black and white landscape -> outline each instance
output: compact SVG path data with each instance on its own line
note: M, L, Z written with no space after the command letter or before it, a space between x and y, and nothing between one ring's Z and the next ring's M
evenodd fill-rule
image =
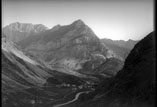
M45 2L38 0L24 2L26 1L21 1L21 5L18 0L13 1L7 0L3 0L4 16L4 25L2 29L1 40L2 44L1 49L2 77L1 81L2 85L2 107L155 107L155 89L156 85L155 76L156 51L155 46L155 31L151 30L146 27L139 29L144 29L143 31L137 39L132 40L133 36L129 36L129 40L115 39L117 40L111 38L121 34L114 35L110 38L105 36L101 38L96 32L99 31L89 25L95 22L87 24L84 20L84 12L76 19L68 24L62 25L59 23L50 28L42 23L34 24L33 20L40 20L32 15L32 22L26 22L30 19L21 18L26 21L16 21L18 18L14 16L26 14L32 14L31 12L19 14L17 11L24 12L21 7L15 12L16 9L19 4L28 11L27 3L33 4L35 6L34 3L38 4L43 3L44 8L52 8L44 6L53 3L57 3L61 6L65 3L65 7L61 7L62 8L72 9L73 8L72 4L76 6L76 10L79 3L83 3L83 1L75 1L66 3L63 1L51 1L45 0ZM91 1L92 5L99 7L98 3L108 3L108 1ZM9 12L13 11L17 14L11 15L12 19L8 18L7 11ZM88 10L90 6L90 2L87 0L85 7L81 5ZM35 9L40 7L31 7L29 4L29 9L33 9L32 11L40 12ZM56 14L56 18L44 21L51 22L61 16ZM139 9L143 8L142 6L150 2L144 1ZM47 14L54 14L54 11L49 10ZM110 4L115 4L116 2L111 0ZM10 20L15 22L7 24ZM140 32L135 31L135 36ZM93 15L93 19L99 17ZM90 18L85 18L85 20L90 20ZM48 16L40 16L44 18ZM146 29L149 31L147 34ZM112 15L112 12L108 14ZM38 17L38 13L35 13ZM77 13L73 13L72 16ZM94 5L93 2L97 3Z

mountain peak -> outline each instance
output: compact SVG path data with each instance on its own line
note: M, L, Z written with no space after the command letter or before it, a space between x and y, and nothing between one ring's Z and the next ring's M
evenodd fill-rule
M80 19L79 19L74 22L81 22L85 23Z
M77 26L84 25L86 24L80 19L77 20L72 23L73 24Z

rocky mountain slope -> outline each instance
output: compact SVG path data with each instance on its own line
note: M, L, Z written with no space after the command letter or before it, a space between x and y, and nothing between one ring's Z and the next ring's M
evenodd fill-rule
M39 60L47 65L51 68L61 68L66 72L74 73L74 71L76 71L75 73L77 76L76 72L85 71L83 72L88 72L88 73L93 70L99 66L108 59L113 58L113 57L118 59L119 60L115 53L106 47L94 33L82 20L76 20L76 21L69 25L63 25L65 26L57 25L50 29L43 31L45 32L41 31L40 33L36 33L26 38L19 41L18 41L17 45L21 47L28 56L32 57L37 60ZM86 65L84 64L89 64L88 69L81 68ZM95 62L93 63L88 63L90 62ZM15 35L18 36L20 35Z
M14 89L18 89L18 87L22 88L29 88L29 87L37 85L37 84L42 85L45 83L47 78L50 77L51 77L51 75L43 69L42 70L39 66L41 65L39 63L33 60L26 56L23 52L18 49L14 43L10 41L5 38L2 38L2 73L2 82L4 91L5 91L5 87L10 88L10 90L12 86L12 92ZM7 92L7 89L6 90Z
M40 107L44 105L49 102L52 102L52 98L56 100L58 99L62 99L63 97L64 96L73 91L71 87L68 88L66 87L59 88L63 85L69 84L68 85L68 86L72 85L76 87L77 86L82 85L87 83L85 82L89 82L96 81L93 79L89 77L91 76L85 76L80 74L82 78L77 77L66 73L63 73L59 71L50 69L41 62L35 61L20 50L20 49L16 44L11 41L7 39L5 35L2 35L2 50L1 55L2 61L1 59L2 65L2 106L5 107L15 107L19 106L20 107L24 107L33 106L33 105L32 101L36 103L38 103L36 99L39 95L38 104L40 105L35 105L39 107Z
M2 42L2 81L4 82L4 86L6 85L11 86L15 84L10 84L9 81L11 81L11 83L20 84L18 85L24 86L28 88L29 87L38 85L41 86L46 83L48 78L53 78L57 81L60 81L60 83L63 83L67 81L67 83L74 81L76 82L76 78L79 81L85 80L83 79L85 78L87 82L89 77L89 80L93 78L90 76L88 76L78 73L77 74L78 77L73 76L73 74L70 75L70 73L65 73L58 70L63 70L61 69L55 69L51 68L51 69L42 62L33 60L32 58L28 56L23 52L22 52L18 46L11 41L7 39L5 35L3 35ZM71 78L71 81L69 81L69 78ZM23 85L26 83L28 85ZM80 77L81 79L78 78ZM15 87L16 89L16 86Z

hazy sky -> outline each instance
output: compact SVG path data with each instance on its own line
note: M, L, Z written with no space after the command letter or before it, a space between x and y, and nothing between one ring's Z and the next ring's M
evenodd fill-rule
M2 27L14 22L30 23L37 24L43 24L48 27L51 28L54 26L58 24L62 25L66 25L69 24L78 19L82 19L95 33L99 38L109 38L115 40L121 40L119 39L126 40L131 39L138 40L142 38L152 31L153 31L154 27L154 19L153 21L154 15L154 7L153 0L3 0L2 3Z

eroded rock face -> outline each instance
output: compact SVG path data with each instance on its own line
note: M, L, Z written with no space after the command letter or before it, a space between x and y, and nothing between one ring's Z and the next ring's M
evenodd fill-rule
M153 32L149 34L143 39L135 45L135 46L128 56L125 62L123 69L120 71L118 73L114 79L114 85L112 86L115 86L115 93L121 93L118 95L122 95L132 97L140 97L146 100L153 99L154 99L155 89L155 82L156 84L155 77L155 67L156 59L155 40L155 33Z

